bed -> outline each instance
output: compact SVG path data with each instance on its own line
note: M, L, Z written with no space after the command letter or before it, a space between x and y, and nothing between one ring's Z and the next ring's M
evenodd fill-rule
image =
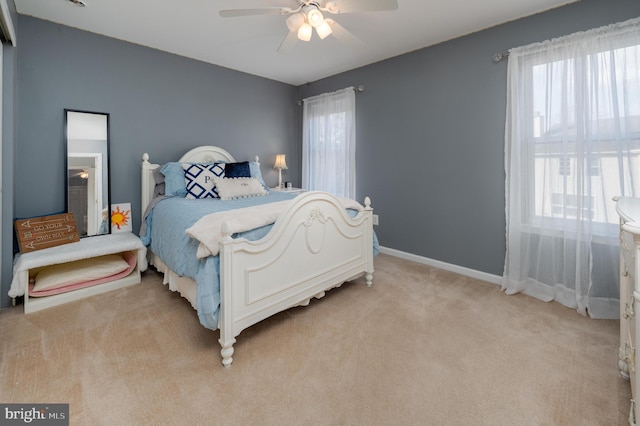
M216 146L201 146L188 151L176 163L152 164L147 153L143 154L141 199L143 215L140 235L147 248L148 262L164 275L164 283L187 299L196 310L202 325L213 330L219 329L222 363L226 367L231 365L237 336L245 329L277 313L295 306L305 306L314 298L322 298L327 290L364 275L366 284L371 287L374 273L373 257L377 247L372 221L373 211L368 196L363 205L322 192L308 192L298 195L267 189L261 176L259 162L237 162L229 152ZM170 164L188 166L225 165L229 179L216 180L216 187L221 191L227 185L243 179L233 179L229 166L249 164L251 182L258 180L265 189L266 195L233 197L229 199L191 199L180 194L174 196L168 170ZM209 206L223 209L215 214L209 213Z

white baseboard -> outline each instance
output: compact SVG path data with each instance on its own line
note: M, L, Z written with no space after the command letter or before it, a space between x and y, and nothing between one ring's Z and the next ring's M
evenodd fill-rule
M502 277L496 275L483 272L460 266L436 260L390 248L380 246L379 249L380 253L381 253L426 265L438 268L476 279L483 280L497 285L501 285Z

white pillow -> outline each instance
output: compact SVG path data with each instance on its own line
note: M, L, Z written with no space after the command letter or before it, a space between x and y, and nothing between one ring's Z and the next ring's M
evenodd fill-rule
M128 264L121 255L115 254L86 259L54 265L45 268L38 272L35 277L34 291L38 291L52 289L106 277L122 272L128 268Z
M241 177L237 178L215 178L215 185L220 199L225 200L229 200L237 198L249 197L254 196L267 195L267 192L261 183L258 178L252 178Z

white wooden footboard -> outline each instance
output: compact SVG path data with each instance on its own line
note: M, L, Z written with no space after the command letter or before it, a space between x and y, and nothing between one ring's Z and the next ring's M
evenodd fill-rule
M266 237L254 242L243 239L233 239L223 226L224 237L221 241L220 256L220 315L219 320L221 352L223 365L228 366L232 363L233 347L237 335L246 328L274 314L294 306L302 304L326 291L362 274L366 274L366 285L372 285L373 263L373 243L372 210L369 199L365 199L365 209L354 218L349 217L338 200L329 194L320 192L310 192L296 197L289 210L282 214Z

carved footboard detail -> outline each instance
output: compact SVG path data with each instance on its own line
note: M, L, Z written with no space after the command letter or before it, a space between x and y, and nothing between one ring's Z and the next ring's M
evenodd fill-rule
M267 236L257 242L231 238L229 227L222 225L223 237L220 242L220 298L221 304L219 321L221 352L224 366L231 365L235 338L244 329L270 316L294 306L305 305L314 297L322 297L324 292L364 273L367 286L371 286L373 278L373 243L372 210L369 198L365 199L365 208L353 218L348 215L338 199L326 193L311 192L296 197L289 209L280 216Z

